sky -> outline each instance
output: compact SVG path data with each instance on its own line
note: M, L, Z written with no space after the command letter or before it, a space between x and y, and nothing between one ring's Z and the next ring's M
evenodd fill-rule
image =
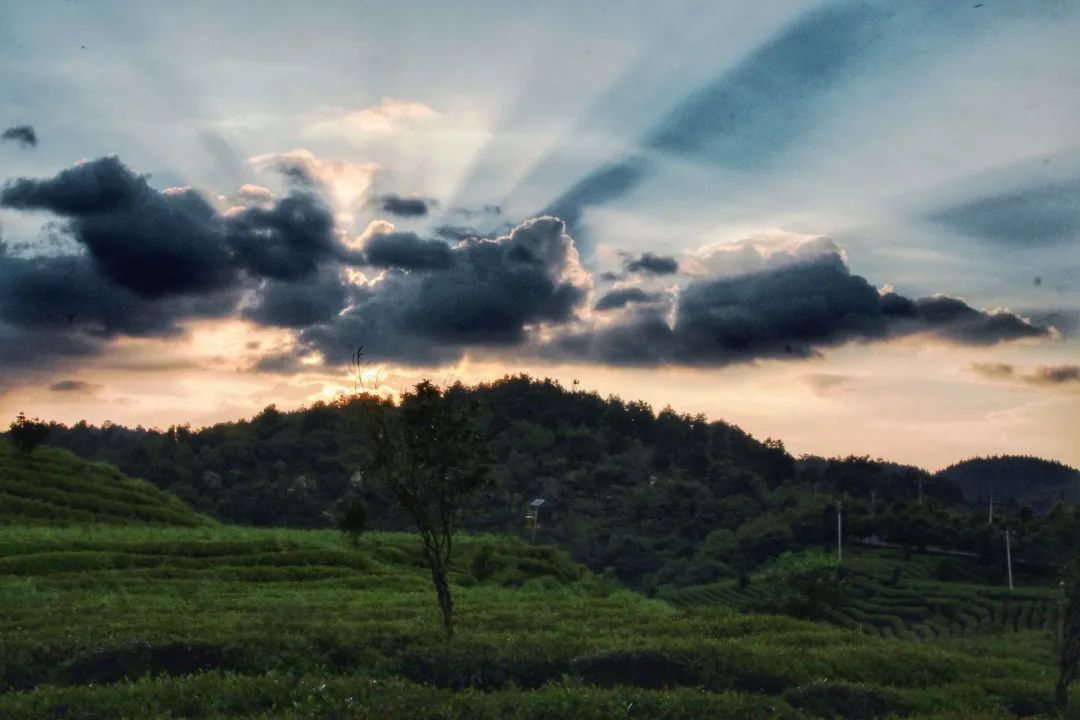
M109 2L0 0L0 420L20 412L65 422L198 426L252 415L270 403L291 409L355 390L397 393L423 378L475 383L519 372L737 424L759 438L780 438L793 454L869 455L936 469L973 455L1024 453L1080 464L1080 3L1069 0L672 2ZM352 358L363 347L359 384Z

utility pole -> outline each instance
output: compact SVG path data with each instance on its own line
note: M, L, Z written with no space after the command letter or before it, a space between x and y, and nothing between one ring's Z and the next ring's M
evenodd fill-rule
M988 524L992 525L993 521L993 488L991 488L989 498L989 503Z
M1010 530L1006 528L1005 536L1006 542L1007 567L1008 569L1008 580L1010 591L1014 590L1011 555Z
M539 513L540 507L546 502L543 499L537 498L530 503L531 510L528 516L532 521L531 536L531 544L535 545L536 536L539 523Z
M842 501L838 500L836 504L837 510L837 553L838 565L840 565L842 561Z
M920 478L918 481L918 504L921 506L923 503L923 482Z

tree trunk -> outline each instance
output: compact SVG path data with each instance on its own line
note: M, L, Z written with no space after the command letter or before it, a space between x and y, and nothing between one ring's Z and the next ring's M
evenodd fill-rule
M445 631L447 639L452 639L454 631L453 618L453 605L451 593L445 569L440 559L432 553L428 553L428 560L432 578L437 594Z
M1070 670L1062 669L1057 682L1055 690L1055 700L1060 713L1064 718L1068 703L1068 692L1069 686L1075 675L1075 671L1070 672Z

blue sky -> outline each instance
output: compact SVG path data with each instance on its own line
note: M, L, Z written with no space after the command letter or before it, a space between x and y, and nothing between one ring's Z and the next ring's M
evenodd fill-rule
M58 211L57 200L9 195L0 219L8 260L0 278L30 294L27 257L88 256L86 274L147 301L146 317L168 317L169 333L75 323L76 328L34 325L16 313L25 298L9 297L0 333L11 347L30 334L86 350L0 355L0 411L154 424L234 418L272 402L300 405L349 385L339 362L360 339L389 391L427 374L477 380L521 369L734 421L758 435L780 436L794 452L867 453L933 466L973 453L1032 452L1078 463L1080 266L1080 10L1067 1L904 2L441 3L0 2L0 126L33 126L38 143L0 142L0 182L37 181L113 154L156 193L183 186L206 200L213 233L255 232L284 198L310 196L329 212L333 247L309 262L312 272L268 270L235 242L223 250L236 284L203 298L207 283L148 292L96 244L100 220ZM487 259L457 243L467 237L486 254L540 247L544 265L534 287L515 278L467 293ZM673 274L629 270L646 253L676 262ZM108 225L120 242L143 243L130 213ZM446 266L401 266L408 249L449 257ZM632 289L637 299L610 312L595 309L605 294ZM966 320L941 319L938 294L962 300ZM889 294L915 303L902 317L876 307ZM420 202L424 214L390 212L389 195ZM282 303L327 304L307 322ZM557 229L522 224L547 213L564 221ZM383 265L372 264L377 243L398 245ZM81 382L82 392L49 390L64 379ZM170 209L176 195L152 200ZM550 294L522 305L531 291Z

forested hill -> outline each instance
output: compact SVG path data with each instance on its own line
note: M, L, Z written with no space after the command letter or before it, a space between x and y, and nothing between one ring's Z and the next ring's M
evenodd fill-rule
M481 428L489 439L495 461L495 486L466 517L467 529L523 533L527 502L543 497L540 538L566 545L578 560L639 586L707 581L747 570L784 550L828 541L834 535L834 501L840 494L852 499L852 514L860 509L859 499L913 503L921 479L926 495L950 503L960 496L952 487L912 468L899 473L866 458L796 462L778 441L758 441L731 424L651 409L647 404L569 390L552 381L516 376L466 389L479 403ZM88 458L111 462L132 476L145 478L196 508L221 520L242 524L315 527L331 525L341 500L350 494L362 497L374 528L394 529L408 527L387 496L357 473L366 460L360 429L363 396L286 413L269 406L253 418L196 430L180 425L162 431L117 426L54 426L49 442ZM921 526L915 521L896 525L896 538Z
M656 414L648 404L568 390L553 381L516 376L468 389L480 406L479 422L496 458L497 487L503 491L516 527L521 512L515 502L543 495L555 509L572 486L604 500L608 494L650 484L658 478L716 480L737 470L753 476L755 482L774 487L794 477L794 461L779 442L760 442L730 424L677 414L668 408ZM223 423L198 430L176 425L166 430L130 428L108 423L99 428L81 422L70 428L55 424L47 443L71 450L84 458L110 461L135 476L144 478L226 521L256 525L325 526L324 510L333 510L366 458L361 438L362 407L367 401L361 396L284 413L271 404L252 419ZM377 524L395 521L378 513L372 519Z
M957 485L969 502L987 503L991 493L1001 502L1014 502L1019 505L1027 505L1038 511L1047 511L1057 502L1080 503L1080 471L1060 462L1028 456L998 456L982 458L972 458L943 469L937 475Z

